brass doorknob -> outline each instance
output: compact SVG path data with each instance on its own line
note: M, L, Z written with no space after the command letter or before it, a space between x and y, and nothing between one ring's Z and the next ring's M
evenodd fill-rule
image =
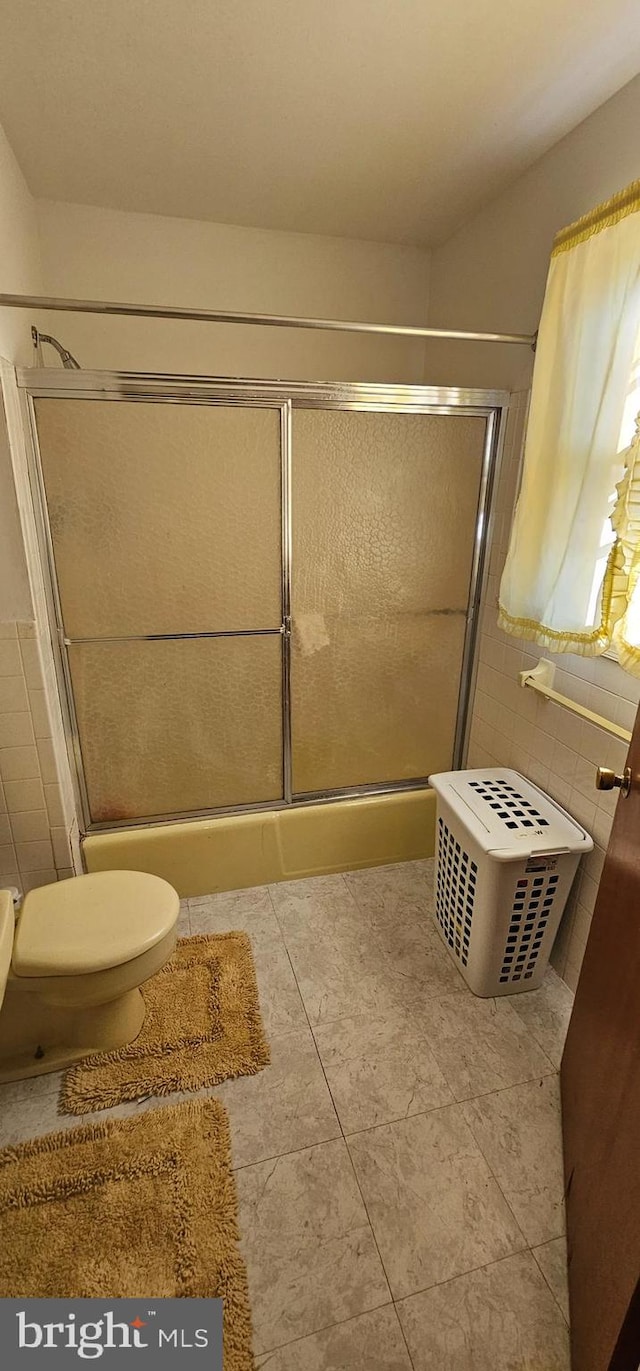
M604 767L598 767L596 774L596 788L607 791L619 788L622 796L626 797L631 789L632 777L631 767L626 766L622 775L616 774L612 769Z

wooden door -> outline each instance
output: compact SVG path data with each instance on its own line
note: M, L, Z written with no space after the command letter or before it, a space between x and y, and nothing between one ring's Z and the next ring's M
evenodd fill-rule
M636 1371L640 1363L640 712L628 757L633 779L628 796L620 795L573 1010L561 1070L571 1321L572 1371Z

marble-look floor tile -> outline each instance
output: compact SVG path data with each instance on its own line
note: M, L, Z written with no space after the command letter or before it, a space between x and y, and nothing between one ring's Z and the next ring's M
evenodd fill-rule
M404 1300L396 1307L416 1371L570 1371L568 1330L560 1312L530 1253L524 1252L464 1275Z
M423 1030L411 1014L400 1014L384 1020L368 1015L348 1017L314 1028L315 1039L343 1130L348 1133L423 1112L453 1102L453 1096L433 1056Z
M57 1131L65 1126L65 1120L57 1112L57 1090L45 1093L26 1095L8 1102L3 1098L0 1107L0 1148L11 1146L31 1138L35 1138L47 1133Z
M337 1019L359 1007L372 1010L378 998L378 979L366 961L366 929L358 907L348 891L342 876L330 876L274 885L271 892L276 913L294 969L306 1011L312 1024Z
M455 969L435 939L429 936L408 937L406 931L397 933L390 947L382 937L363 934L359 942L333 939L328 935L309 935L292 946L288 938L287 943L306 1010L312 1026L331 1022L356 1013L370 1013L382 1018L391 1017L412 1007L420 1008L425 1000L456 992L462 983Z
M469 995L464 981L437 932L429 925L399 918L395 925L391 923L375 925L371 936L367 941L372 964L378 967L390 985L397 985L400 996L406 1004L420 1006L426 1001L436 1000L455 992Z
M434 887L435 873L435 856L427 858L417 859L411 862L397 864L401 866L409 867L416 874L420 873L423 879L433 891Z
M286 1346L257 1359L257 1368L272 1371L413 1371L395 1309L389 1305L337 1325Z
M566 1239L562 1237L532 1249L535 1258L568 1323L570 1318L569 1303Z
M55 1094L59 1091L62 1075L59 1071L54 1071L24 1079L0 1084L0 1115L6 1106L21 1100L41 1098L46 1095Z
M243 908L248 912L252 910L256 913L269 911L271 904L268 885L242 887L228 890L214 891L188 897L187 902L190 908L195 908L202 905L214 905L219 901L226 903L232 908L236 906Z
M179 937L188 937L191 933L191 928L189 914L189 906L188 901L184 899L180 901L180 908L178 920L177 931Z
M279 927L289 949L297 947L306 948L311 938L322 937L335 939L345 946L358 945L362 942L366 922L347 886L343 875L338 874L300 880L283 882L270 886L269 891Z
M535 1041L511 1005L504 999L481 999L469 992L432 1001L425 1000L422 1013L426 1031L433 1052L457 1100L467 1099L538 1077L553 1070L550 1060Z
M361 915L361 928L366 931L366 940L386 968L404 977L407 999L420 998L424 994L437 997L455 990L466 991L465 982L443 943L433 919L433 858L422 861L345 873L345 881L357 904Z
M460 1106L455 1105L350 1136L348 1146L394 1298L400 1298L522 1249L526 1244L510 1210L465 1120Z
M192 933L220 933L233 930L245 931L253 938L272 937L278 934L279 930L268 888L259 887L223 892L207 896L191 897L188 902Z
M256 1354L273 1349L391 1301L388 1287L344 1140L330 1142L236 1171L242 1246L248 1271Z
M409 1004L421 1004L425 996L442 995L464 987L464 983L437 936L428 927L418 923L410 912L405 918L399 914L395 922L370 916L352 897L342 877L325 877L271 887L277 917L293 964L305 1007L312 1025L328 1022L359 1012L373 1012L382 1017L405 1009Z
M572 991L553 969L549 967L542 985L538 990L513 997L513 1007L525 1025L557 1069L560 1065L574 997Z
M314 1145L340 1136L340 1127L312 1036L308 1027L270 1035L271 1064L257 1074L226 1082L214 1092L228 1110L231 1130L233 1167L237 1168Z
M468 1101L463 1106L465 1117L530 1246L537 1246L563 1235L564 1229L563 1170L559 1079L553 1075Z
M62 1132L96 1122L102 1122L109 1118L126 1117L134 1113L176 1102L181 1098L177 1096L124 1104L108 1111L97 1111L78 1116L58 1112L58 1095L56 1091L39 1096L28 1096L15 1101L0 1110L0 1149L50 1133Z
M339 945L327 939L310 939L306 948L288 946L298 985L311 1027L324 1023L330 1023L356 1011L373 1013L383 1000L385 1007L395 1010L400 1006L398 996L395 991L389 1005L389 989L383 987L379 976L373 975L365 963L354 954L345 955Z
M308 1026L307 1019L297 983L283 939L279 933L272 937L261 937L253 940L252 945L263 1023L268 1036L272 1032L300 1026Z
M357 907L347 887L343 874L333 874L324 876L274 883L268 887L274 910L283 935L295 937L297 931L303 931L311 925L330 929L352 917Z
M419 919L426 924L431 922L434 900L434 859L424 861L410 862L344 873L345 883L359 906L374 920L395 922L399 913L413 920Z

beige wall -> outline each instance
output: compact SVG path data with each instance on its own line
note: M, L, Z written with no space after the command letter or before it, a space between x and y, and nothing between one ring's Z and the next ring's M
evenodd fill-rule
M26 476L16 491L11 456L20 465L21 439L12 364L31 361L30 327L35 317L29 313L0 308L0 887L15 886L24 891L71 873L71 844L77 837L59 708L56 704L51 653L45 613L35 582L28 577L23 528L18 510L19 501L24 515L28 492ZM35 204L10 147L0 127L0 292L37 294L42 288Z
M38 234L35 205L9 143L0 126L0 292L21 293L37 293L41 288ZM26 619L31 615L31 602L14 490L2 405L0 398L0 623ZM14 362L27 362L31 354L30 316L20 311L0 308L0 356Z
M426 323L430 256L417 248L238 227L43 201L38 206L45 287L48 294L248 311L400 323ZM424 367L423 341L271 328L96 318L96 316L49 315L49 327L76 354L82 366L283 378L421 381Z
M36 294L42 287L37 219L34 201L4 132L0 125L0 292ZM20 311L0 307L0 354L12 361L27 363L31 357L30 316Z
M556 231L640 176L640 75L570 133L432 254L429 324L463 329L533 333L538 326L552 241ZM530 383L531 356L526 348L479 345L429 343L424 378L430 383L503 386L515 390Z

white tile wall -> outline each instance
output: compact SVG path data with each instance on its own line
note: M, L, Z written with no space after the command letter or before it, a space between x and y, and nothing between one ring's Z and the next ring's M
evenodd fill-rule
M73 874L72 841L74 834L73 818L64 802L58 774L49 713L46 701L45 677L35 623L0 624L0 887L16 886L23 892Z
M48 625L46 598L29 483L27 456L14 369L0 358L0 423L5 423L14 476L33 607L33 618L25 623L0 623L0 885L14 885L24 891L82 871L77 819Z
M496 499L496 515L491 544L489 571L482 612L478 667L468 766L511 766L540 786L567 809L591 833L595 844L593 852L583 861L566 908L551 960L566 982L575 990L583 957L618 794L596 791L594 782L596 765L610 766L618 772L624 767L627 747L602 730L519 686L518 673L544 657L556 662L555 689L627 729L632 729L640 696L640 682L607 658L584 658L569 654L555 654L501 632L497 626L497 601L499 582L506 553L517 486L528 399L526 392L514 395L508 422L503 464Z

